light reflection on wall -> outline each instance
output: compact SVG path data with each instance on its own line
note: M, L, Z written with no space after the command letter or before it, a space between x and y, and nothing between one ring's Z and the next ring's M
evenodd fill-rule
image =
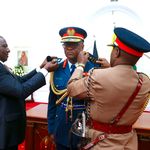
M17 50L27 49L29 53L29 69L32 69L39 65L47 55L56 55L59 57L64 57L64 53L60 42L60 38L58 32L60 28L66 26L71 25L83 27L88 32L88 36L85 41L85 49L92 53L94 41L94 34L95 36L100 57L105 57L109 60L111 49L107 46L111 41L114 26L120 26L127 27L132 30L136 32L150 40L149 32L150 28L149 29L150 24L148 19L149 11L149 4L147 0L128 0L118 0L118 2L110 2L110 0L94 0L90 1L84 0L74 0L72 4L70 0L62 0L64 1L57 0L53 1L47 0L7 0L1 1L1 5L0 14L1 19L0 30L0 34L6 38L10 47L11 51L9 59L7 63L11 68L18 62L16 61L17 55ZM48 101L48 88L49 84L47 83L46 87L42 88L34 94L37 101ZM138 70L146 73L150 75L150 69L146 67L149 63L149 59L145 56L138 62ZM49 75L48 77L48 83L49 81Z
M97 11L96 12L91 19L90 22L92 22L91 27L92 32L96 35L97 45L100 57L106 57L107 59L111 59L109 58L110 54L110 48L107 47L107 43L108 45L111 41L111 39L113 32L112 32L114 27L124 27L140 35L148 40L147 38L148 38L146 30L144 30L142 19L132 10L127 7L120 5L119 4L116 8L116 5L107 5L105 8L105 6ZM150 71L146 66L146 64L149 64L150 60L148 57L143 56L137 64L137 67L138 71L143 72L150 76Z

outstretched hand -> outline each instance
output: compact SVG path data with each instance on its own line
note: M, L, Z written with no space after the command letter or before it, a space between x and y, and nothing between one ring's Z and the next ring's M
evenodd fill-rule
M49 72L55 71L58 67L59 66L56 60L55 59L51 61L46 63L43 68L44 68Z
M81 51L78 55L77 59L78 63L86 64L87 60L88 62L89 53L85 51Z
M46 57L40 66L41 70L47 63L48 62L50 61L46 59L48 58ZM58 58L55 56L50 56L53 61L54 58Z
M99 58L96 62L96 63L101 65L101 68L109 68L110 67L110 63L104 58Z

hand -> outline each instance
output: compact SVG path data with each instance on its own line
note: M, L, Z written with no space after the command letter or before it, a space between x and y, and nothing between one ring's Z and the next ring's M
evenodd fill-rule
M82 51L78 54L78 55L77 59L78 63L86 64L88 60L89 54L88 52Z
M51 149L54 150L56 149L56 146L54 136L53 134L49 134L48 136L50 140L51 144Z
M51 134L49 134L43 138L42 137L42 141L40 143L40 149L46 149L44 148L51 150L56 150L56 145L54 140L54 136Z
M55 59L51 61L46 63L44 67L42 68L44 68L49 72L55 71L58 67L59 66L56 61Z
M40 66L41 69L45 66L48 61L47 58L47 56ZM58 58L55 56L50 56L53 61L54 58Z
M109 68L110 67L110 63L104 58L100 58L95 62L101 65L101 68Z
M48 134L49 137L52 143L55 144L55 142L54 135L52 134Z

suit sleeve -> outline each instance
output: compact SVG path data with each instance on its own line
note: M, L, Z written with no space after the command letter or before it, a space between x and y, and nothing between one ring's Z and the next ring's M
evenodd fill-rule
M9 73L5 72L0 72L0 93L5 95L8 96L16 98L21 98L25 99L26 98L32 93L36 90L40 88L41 87L46 84L45 78L43 74L39 72L37 73L33 72L28 76L21 81L21 79L17 80L19 79L15 77Z
M18 80L22 83L27 81L27 80L31 78L37 73L35 68L34 70L33 70L27 74L26 74L23 76L22 77L18 76L17 75Z
M48 105L48 131L51 135L52 133L53 135L55 122L56 112L56 105L57 95L55 95L51 89L51 86L50 88L49 100Z

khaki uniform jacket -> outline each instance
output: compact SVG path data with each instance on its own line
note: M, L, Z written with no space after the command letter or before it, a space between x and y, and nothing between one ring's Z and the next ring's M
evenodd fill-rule
M81 79L82 75L82 70L76 69L70 80L68 84L68 91L70 96L82 98L89 97L91 101L90 102L90 117L95 120L105 123L109 123L120 111L127 102L129 98L132 94L137 86L139 75L143 78L143 84L139 92L134 100L119 122L118 121L118 125L132 125L138 118L141 114L145 107L146 102L150 93L150 79L146 75L141 73L138 75L135 70L132 69L132 66L126 65L117 65L119 66L112 67L105 69L94 69L91 75L87 77ZM134 129L132 132L124 134L109 134L109 137L102 142L100 142L91 149L94 150L100 150L98 149L107 150L122 150L126 149L131 150L137 150L137 138ZM97 137L101 132L96 130L90 129L88 133L89 137L93 139Z

